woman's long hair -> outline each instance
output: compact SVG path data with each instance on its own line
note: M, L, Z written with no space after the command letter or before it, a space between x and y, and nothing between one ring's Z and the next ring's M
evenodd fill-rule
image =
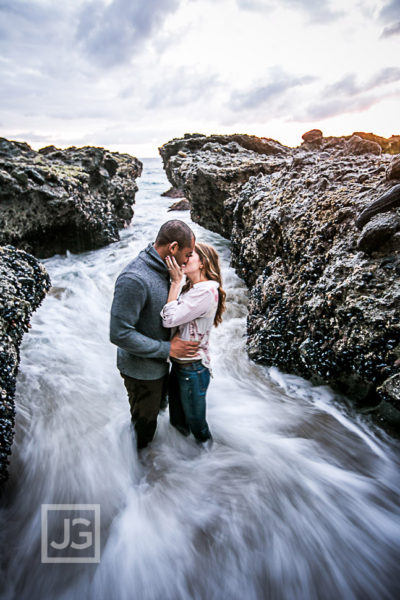
M225 302L226 294L222 287L222 281L219 257L218 254L214 248L208 244L196 242L195 247L195 251L199 256L203 267L203 271L208 280L213 280L219 282L218 295L219 297L217 311L214 320L214 326L217 327L222 321L222 315L226 308ZM182 288L182 292L188 291L192 286L192 285L189 279Z

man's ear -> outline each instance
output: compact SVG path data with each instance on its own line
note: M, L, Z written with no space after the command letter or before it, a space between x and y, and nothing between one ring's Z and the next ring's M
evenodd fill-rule
M177 241L175 241L169 244L169 250L170 254L174 256L178 250L179 246Z

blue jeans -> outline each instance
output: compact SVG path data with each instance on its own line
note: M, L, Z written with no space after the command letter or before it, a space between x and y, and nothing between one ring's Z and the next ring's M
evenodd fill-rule
M184 435L188 436L191 431L198 442L203 442L212 437L206 419L206 393L210 380L210 371L199 360L186 365L173 362L169 380L169 387L168 391L169 399L169 412L171 424Z

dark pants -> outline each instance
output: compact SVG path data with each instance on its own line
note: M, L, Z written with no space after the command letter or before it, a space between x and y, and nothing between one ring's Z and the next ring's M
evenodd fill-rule
M186 365L173 363L169 378L169 386L168 390L169 400L169 411L171 424L184 435L188 435L191 431L196 439L201 442L211 438L211 434L206 419L206 393L210 380L210 372L199 360Z
M130 406L131 418L136 434L137 449L145 448L154 437L157 425L157 417L162 406L166 404L166 398L168 382L168 374L161 378L156 380L142 380L133 378L121 373L128 395Z

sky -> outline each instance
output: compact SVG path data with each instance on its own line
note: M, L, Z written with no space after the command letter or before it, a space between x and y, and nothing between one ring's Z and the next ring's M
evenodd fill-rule
M300 145L302 133L314 128L322 129L324 135L348 135L355 131L373 132L386 137L400 133L400 0L0 0L0 136L29 143L35 150L51 143L59 147L93 145L142 157L158 156L158 146L185 133L245 133L272 138L290 146Z

